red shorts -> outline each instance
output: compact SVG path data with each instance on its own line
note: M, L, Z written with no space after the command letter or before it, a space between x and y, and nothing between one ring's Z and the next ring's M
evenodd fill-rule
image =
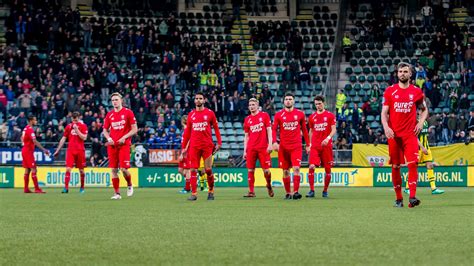
M247 151L246 160L246 165L248 169L255 169L257 159L258 159L261 165L262 169L266 169L271 168L271 159L270 155L266 149L261 149L263 150L249 150Z
M35 168L36 166L36 164L34 156L34 151L24 150L22 148L22 166L25 168Z
M178 166L178 168L184 169L188 169L190 168L190 164L188 159L187 156L183 156L183 160L179 161Z
M107 151L108 151L109 163L109 168L113 168L114 169L119 168L123 168L127 169L130 168L130 145L114 145L112 146L108 146Z
M76 150L72 151L68 149L66 155L66 167L71 168L72 168L75 166L80 169L82 169L86 167L86 163L85 152L84 150Z
M321 166L332 166L333 164L333 156L332 145L327 145L329 146L311 148L309 156L309 163L310 165Z
M187 155L189 162L189 168L196 169L198 169L200 165L200 159L203 158L203 160L204 160L212 156L212 155L214 148L213 146L209 147L192 147L192 145L189 149L188 155Z
M414 134L413 136L400 138L401 137L395 137L388 140L390 161L389 163L393 165L400 165L405 163L405 161L410 162L414 162L418 163L419 158L419 154L418 139Z
M292 167L300 167L302 158L302 147L295 148L291 149L282 148L281 144L278 153L279 168L286 170Z

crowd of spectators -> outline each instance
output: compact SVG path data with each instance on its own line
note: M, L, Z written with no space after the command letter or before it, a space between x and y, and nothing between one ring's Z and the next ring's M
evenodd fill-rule
M468 113L470 109L469 95L474 93L474 64L473 33L469 31L469 25L461 27L448 20L449 9L439 1L429 1L423 2L421 6L401 6L406 15L401 19L396 19L393 14L392 3L382 1L372 3L372 10L383 10L383 12L368 13L366 20L355 20L355 29L352 34L346 33L343 40L343 47L347 62L352 57L351 43L378 43L384 46L389 45L393 51L403 50L410 51L414 54L412 83L423 90L426 96L427 104L431 111L431 115L428 120L430 128L430 144L468 142L474 139L472 124L473 112ZM363 101L362 107L355 104L350 107L344 103L347 97L342 89L338 95L338 108L339 131L342 135L341 143L361 142L366 143L386 143L386 139L382 131L382 127L374 128L366 121L369 115L376 117L380 114L381 106L380 100L383 91L376 82ZM423 32L432 33L425 49L414 40L414 35L421 30ZM396 73L392 73L390 80L386 85L391 85L398 82ZM357 10L358 6L354 4L353 11Z
M35 5L18 2L11 5L11 13L6 25L8 29L7 46L3 47L0 68L0 118L4 121L0 129L0 141L19 142L22 128L26 125L26 118L30 113L38 117L37 138L41 141L54 143L60 139L73 111L80 111L83 115L82 119L89 127L88 142L92 143L93 154L103 157L101 132L103 118L110 108L109 95L115 91L124 94L124 105L133 110L137 118L139 130L134 142L147 144L153 147L176 147L180 140L181 117L193 108L193 92L200 90L206 92L209 102L209 107L215 111L219 121L241 121L247 113L247 99L254 97L259 99L265 111L274 112L272 94L268 88L262 88L257 96L257 85L245 77L239 66L239 42L211 42L191 41L189 32L185 27L179 28L173 15L161 19L158 25L148 22L136 26L116 25L108 19L93 19L81 17L79 11L57 5L50 1L34 1Z

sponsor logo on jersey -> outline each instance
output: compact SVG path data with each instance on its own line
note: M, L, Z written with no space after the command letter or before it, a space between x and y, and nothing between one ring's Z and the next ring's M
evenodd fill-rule
M263 128L264 125L261 121L260 123L252 126L250 126L250 131L253 133L257 132L261 132Z
M400 113L407 113L411 112L413 106L413 102L412 101L410 102L395 102L394 104L394 108L395 112Z
M196 131L205 131L208 125L208 124L207 120L206 122L199 122L193 123L193 130Z
M295 122L284 122L283 124L283 128L284 130L288 130L292 131L297 129L298 123L299 125L298 121L293 121Z

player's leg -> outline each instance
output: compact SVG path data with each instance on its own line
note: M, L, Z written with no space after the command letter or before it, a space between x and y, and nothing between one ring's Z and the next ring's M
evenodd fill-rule
M395 193L396 193L396 199L394 207L403 207L402 183L401 173L400 169L400 165L404 163L404 159L401 145L399 145L398 139L392 138L388 140L389 152L390 162L389 162L392 166L392 181Z
M37 176L37 170L36 166L32 168L31 167L31 172L32 178L34 185L35 189L35 193L45 193L39 186Z
M62 191L62 193L68 193L69 189L69 185L71 177L71 169L72 171L71 167L67 166L66 169L65 177L64 182L64 187Z
M443 192L445 191L438 188L437 188L435 179L434 170L433 158L432 153L430 148L428 148L427 151L428 154L423 154L423 157L419 160L422 162L426 163L427 172L427 176L430 183L431 191L432 195L441 194L445 193Z
M193 201L197 200L197 170L199 167L200 160L202 156L202 152L200 149L196 149L192 147L190 147L188 154L189 161L190 165L190 179L191 191L191 195L188 199L188 200Z
M85 173L84 168L79 168L80 178L80 188L79 192L82 194L85 193Z
M32 192L29 188L29 178L31 170L30 168L23 168L25 169L24 176L24 193L32 193Z
M406 158L408 170L408 180L410 193L409 198L409 206L410 208L420 205L420 200L416 198L416 194L418 178L418 140L416 136L411 136L413 137L407 138L402 140L403 149L405 158Z
M423 153L421 149L419 149L418 154L419 162L421 163L425 163L427 160L424 153ZM405 194L409 195L410 193L408 178L405 183L405 187L403 191Z
M214 200L214 175L212 170L213 160L212 155L213 149L211 146L211 149L207 149L203 151L204 165L207 178L208 190L209 188L208 196L207 200Z
M324 165L325 173L324 188L322 194L323 199L328 197L328 188L330 184L331 178L331 169L333 165L333 158L332 147L324 147L322 150L321 156L322 160L322 164Z
M311 149L309 155L309 164L308 177L308 181L310 189L306 197L313 198L314 198L315 194L314 189L315 191L315 179L314 174L315 176L315 170L316 166L320 166L321 164L321 159L317 150L318 149Z
M246 164L248 172L248 189L249 189L248 193L244 195L244 197L248 198L252 198L255 197L254 185L255 183L255 171L256 163L258 152L254 150L249 150L247 151Z
M200 190L203 191L207 191L206 182L207 177L205 173L205 168L204 159L202 158L201 157L198 171L199 177Z
M271 183L271 170L270 172L271 164L271 158L269 153L265 150L261 151L260 150L258 157L263 170L266 183L267 192L270 197L273 197L274 195L273 189Z
M282 180L284 185L285 191L286 192L285 199L292 199L291 188L291 182L290 173L289 169L291 165L291 160L290 153L285 150L280 146L280 148L278 151L279 166L282 170L283 176Z
M190 190L190 181L187 176L187 169L184 169L181 163L180 164L178 168L178 173L182 175L184 177L185 181L185 185L182 190L179 191L179 193L184 194L188 193Z
M299 192L299 189L301 180L300 169L302 157L302 148L293 149L291 152L291 163L293 170L293 188L294 192L293 195L293 199L297 200L302 198L302 196Z
M117 149L113 146L108 146L107 148L109 160L109 168L111 168L112 180L113 187L114 189L114 195L110 198L116 200L117 200L121 199L120 190L119 188L120 182L118 174L119 168L119 156L118 149Z
M76 159L73 152L68 149L66 155L66 170L64 182L64 187L62 191L62 193L68 193L69 189L69 185L71 177L71 170L74 166L75 160Z
M84 190L85 182L85 173L84 168L86 168L86 162L85 151L79 151L76 158L76 166L79 170L80 176L80 189L79 191L81 194L85 192Z
M126 180L127 186L127 196L129 197L133 196L134 192L132 181L132 177L130 171L128 170L130 167L130 146L128 145L124 145L119 147L119 166L125 180Z
M438 188L437 188L435 179L434 170L434 166L433 162L429 161L430 162L426 162L427 173L428 179L430 183L431 190L431 194L435 195L438 194L443 194L445 191Z

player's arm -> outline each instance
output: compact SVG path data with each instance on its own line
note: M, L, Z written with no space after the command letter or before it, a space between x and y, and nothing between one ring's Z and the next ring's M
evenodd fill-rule
M213 126L217 141L217 144L215 148L214 152L217 152L220 148L222 145L222 140L219 128L215 114L213 114Z
M269 126L266 128L267 132L268 147L267 150L270 154L273 149L272 147L273 141L273 139L272 128L273 127Z
M387 105L383 105L381 115L381 120L384 130L385 134L387 138L392 138L394 137L394 133L392 129L390 128L388 124L389 116L389 106Z
M113 140L110 136L110 131L109 133L110 127L110 121L108 117L108 115L104 120L103 130L102 133L104 137L107 141L106 145L114 145L114 141Z
M73 127L73 131L74 129L75 131L80 138L85 141L87 138L87 130L85 133L81 132L77 125L74 125Z
M55 158L59 153L60 149L62 148L65 143L67 139L67 138L63 136L60 141L56 150L53 155Z
M424 147L424 146L418 138L418 144L423 153L426 155L428 154L427 147Z
M181 152L182 154L186 153L187 150L189 145L188 145L191 133L191 118L190 120L188 116L188 118L186 128L185 128L183 137L181 146L182 150Z
M423 99L418 103L417 108L421 110L421 113L419 117L419 120L415 128L415 134L418 135L421 131L423 128L424 123L426 120L428 116L428 109L425 101L423 96Z
M324 146L326 146L329 142L333 138L336 133L336 126L334 123L331 127L331 131L329 135L323 140L321 145Z
M119 142L121 144L125 143L125 139L126 140L134 135L138 132L138 128L136 123L131 125L131 130L120 139Z
M37 147L41 150L48 156L50 155L50 151L46 149L38 142L36 138L34 139L33 140L33 141L36 147Z
M279 147L279 145L277 141L277 132L279 128L279 120L278 116L275 116L275 120L272 127L272 134L273 146L273 150L274 150L278 151Z
M309 153L309 149L311 148L311 144L308 137L308 131L306 123L306 118L304 115L301 122L301 127L303 135L304 140L306 145L306 149Z
M246 132L244 135L244 147L243 158L246 159L247 145L248 144L249 134Z

